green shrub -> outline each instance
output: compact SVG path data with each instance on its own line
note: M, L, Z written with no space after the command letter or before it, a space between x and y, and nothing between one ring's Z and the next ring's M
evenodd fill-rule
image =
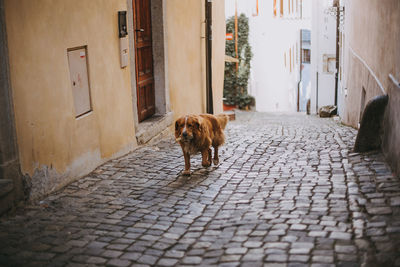
M236 105L240 108L244 108L254 102L254 98L248 95L247 91L248 87L248 81L250 73L250 62L253 55L248 41L249 29L248 19L245 14L241 14L238 17L238 44L239 70L236 72L236 63L229 62L225 62L224 93L224 103L228 105ZM235 19L234 16L228 18L226 22L226 33L232 33L234 37L233 40L228 40L226 43L226 49L225 54L236 58L235 49Z

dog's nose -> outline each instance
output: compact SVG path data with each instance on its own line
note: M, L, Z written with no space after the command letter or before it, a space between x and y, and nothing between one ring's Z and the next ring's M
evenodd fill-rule
M187 137L187 135L188 135L186 131L185 130L182 134L183 137Z

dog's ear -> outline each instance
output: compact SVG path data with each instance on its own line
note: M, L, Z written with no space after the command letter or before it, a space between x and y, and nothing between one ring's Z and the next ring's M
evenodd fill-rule
M177 120L175 123L175 130L178 130L179 125Z
M200 122L197 118L194 122L195 123L195 127L200 131L202 131L202 127Z

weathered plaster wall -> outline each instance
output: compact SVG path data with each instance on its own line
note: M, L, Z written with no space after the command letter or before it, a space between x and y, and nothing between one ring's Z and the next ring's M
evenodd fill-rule
M171 108L174 112L174 117L176 118L184 114L205 112L205 81L203 78L203 72L202 68L205 58L202 35L204 33L202 20L204 16L203 1L193 0L168 0L166 3L166 36L168 45L167 50L168 63L167 61Z
M223 91L225 61L225 35L226 31L225 18L225 0L214 0L212 8L212 22L213 26L212 31L213 36L212 61L212 78L213 98L213 102L214 114L218 114L223 112L223 107L222 103Z
M205 66L205 27L204 20L205 14L204 1L192 0L168 0L166 3L166 15L165 24L167 43L167 53L168 81L169 85L171 110L174 112L174 118L190 113L202 113L206 111L205 99L206 95ZM224 11L224 0L218 0L213 2L213 52L212 50L213 85L214 109L216 113L222 112L222 92L225 39Z
M382 148L387 160L395 173L400 174L400 88L393 83L391 83L388 88L389 99L385 114L384 123L384 130L382 144Z
M345 123L357 127L359 120L361 110L361 95L363 86L366 91L366 103L375 96L386 92L390 82L388 76L391 72L398 80L400 77L400 52L399 48L400 38L400 2L397 0L370 1L356 0L346 0L345 5L346 14L345 21L345 36L348 42L347 52L349 59L345 67L348 94L345 100L345 114L343 118Z
M311 110L313 113L317 113L319 108L326 105L335 105L335 74L324 71L324 55L333 55L335 58L336 52L336 17L335 17L325 11L331 6L331 1L325 0L324 1L318 0L313 0L312 13L311 46L311 83L312 87L311 94Z
M23 183L22 176L19 169L19 162L17 146L13 105L11 87L9 77L9 68L8 55L7 38L5 24L4 1L0 0L0 214L12 207L17 201L22 200L24 196L23 191Z
M396 0L367 1L359 0L345 0L346 15L345 22L346 52L348 60L345 64L344 70L348 93L344 100L345 104L343 122L357 128L362 108L362 90L365 89L365 104L377 95L388 94L389 98L389 103L386 109L383 130L382 149L394 171L400 174L400 128L399 124L400 106L400 90L389 77L391 73L396 80L400 80L400 1Z
M33 189L32 198L45 194L88 172L107 159L127 152L135 146L133 115L132 109L129 65L124 69L120 69L119 54L119 45L117 29L118 21L117 14L118 10L126 10L126 0L71 1L19 0L5 0L5 7L10 63L10 70L15 112L17 135L22 172L32 178ZM67 49L87 45L88 51L88 67L92 105L92 112L75 120L74 106L68 66Z

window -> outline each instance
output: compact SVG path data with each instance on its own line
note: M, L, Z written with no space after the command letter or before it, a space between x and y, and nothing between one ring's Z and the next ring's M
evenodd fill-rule
M302 49L302 63L307 63L309 64L310 62L311 53L310 55L310 49Z
M284 13L284 7L283 9L284 4L283 0L280 0L280 16L283 17Z
M277 14L277 0L274 0L273 3L273 14L275 18Z

